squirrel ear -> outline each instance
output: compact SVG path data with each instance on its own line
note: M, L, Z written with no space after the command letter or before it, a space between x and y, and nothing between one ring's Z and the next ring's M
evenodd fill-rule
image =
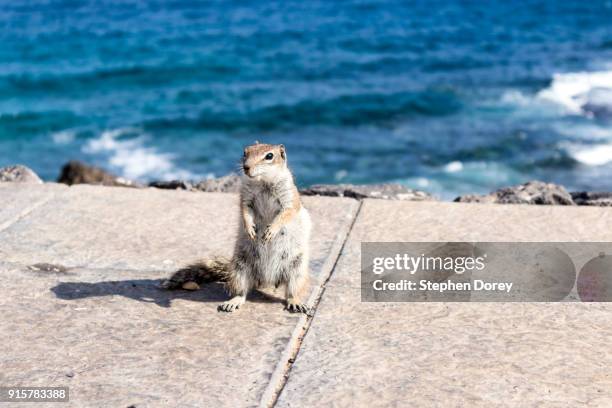
M280 145L279 146L281 156L285 161L286 159L286 155L285 146L282 144Z

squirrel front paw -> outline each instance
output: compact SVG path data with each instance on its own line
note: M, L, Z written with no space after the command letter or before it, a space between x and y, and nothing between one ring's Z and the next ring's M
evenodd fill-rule
M256 229L255 224L251 223L252 224L246 224L245 226L245 230L247 235L251 240L255 240L256 238Z
M278 229L273 226L273 224L272 224L268 226L264 232L262 239L264 242L268 242L277 234L278 230Z

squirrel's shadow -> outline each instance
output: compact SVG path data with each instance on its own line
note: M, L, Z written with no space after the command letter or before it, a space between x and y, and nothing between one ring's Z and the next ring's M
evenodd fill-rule
M210 302L221 303L230 298L220 283L210 283L203 285L201 289L194 291L189 291L180 289L174 290L162 289L160 285L163 279L138 279L134 280L93 282L62 282L50 289L58 298L66 300L74 300L92 297L98 297L114 295L118 295L142 302L153 303L161 307L170 307L173 299L183 299L202 302ZM271 294L255 290L249 294L248 300L252 302L269 303L279 303L283 300Z

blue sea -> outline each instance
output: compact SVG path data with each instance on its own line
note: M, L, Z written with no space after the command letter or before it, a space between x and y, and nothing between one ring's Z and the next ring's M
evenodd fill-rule
M76 158L137 180L194 179L223 175L236 169L243 145L258 141L285 144L298 184L398 182L449 199L461 193L479 193L532 179L561 183L573 190L612 190L612 1L318 1L81 1L7 1L0 1L0 166L15 163L27 164L47 180L55 180L63 163Z

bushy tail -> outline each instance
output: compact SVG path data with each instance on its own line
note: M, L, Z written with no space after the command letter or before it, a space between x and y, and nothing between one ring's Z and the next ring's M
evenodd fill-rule
M214 282L226 282L230 279L231 273L231 264L230 260L220 257L196 262L178 270L168 279L161 283L161 287L168 290L182 288L185 283L190 282L194 282L198 284Z

